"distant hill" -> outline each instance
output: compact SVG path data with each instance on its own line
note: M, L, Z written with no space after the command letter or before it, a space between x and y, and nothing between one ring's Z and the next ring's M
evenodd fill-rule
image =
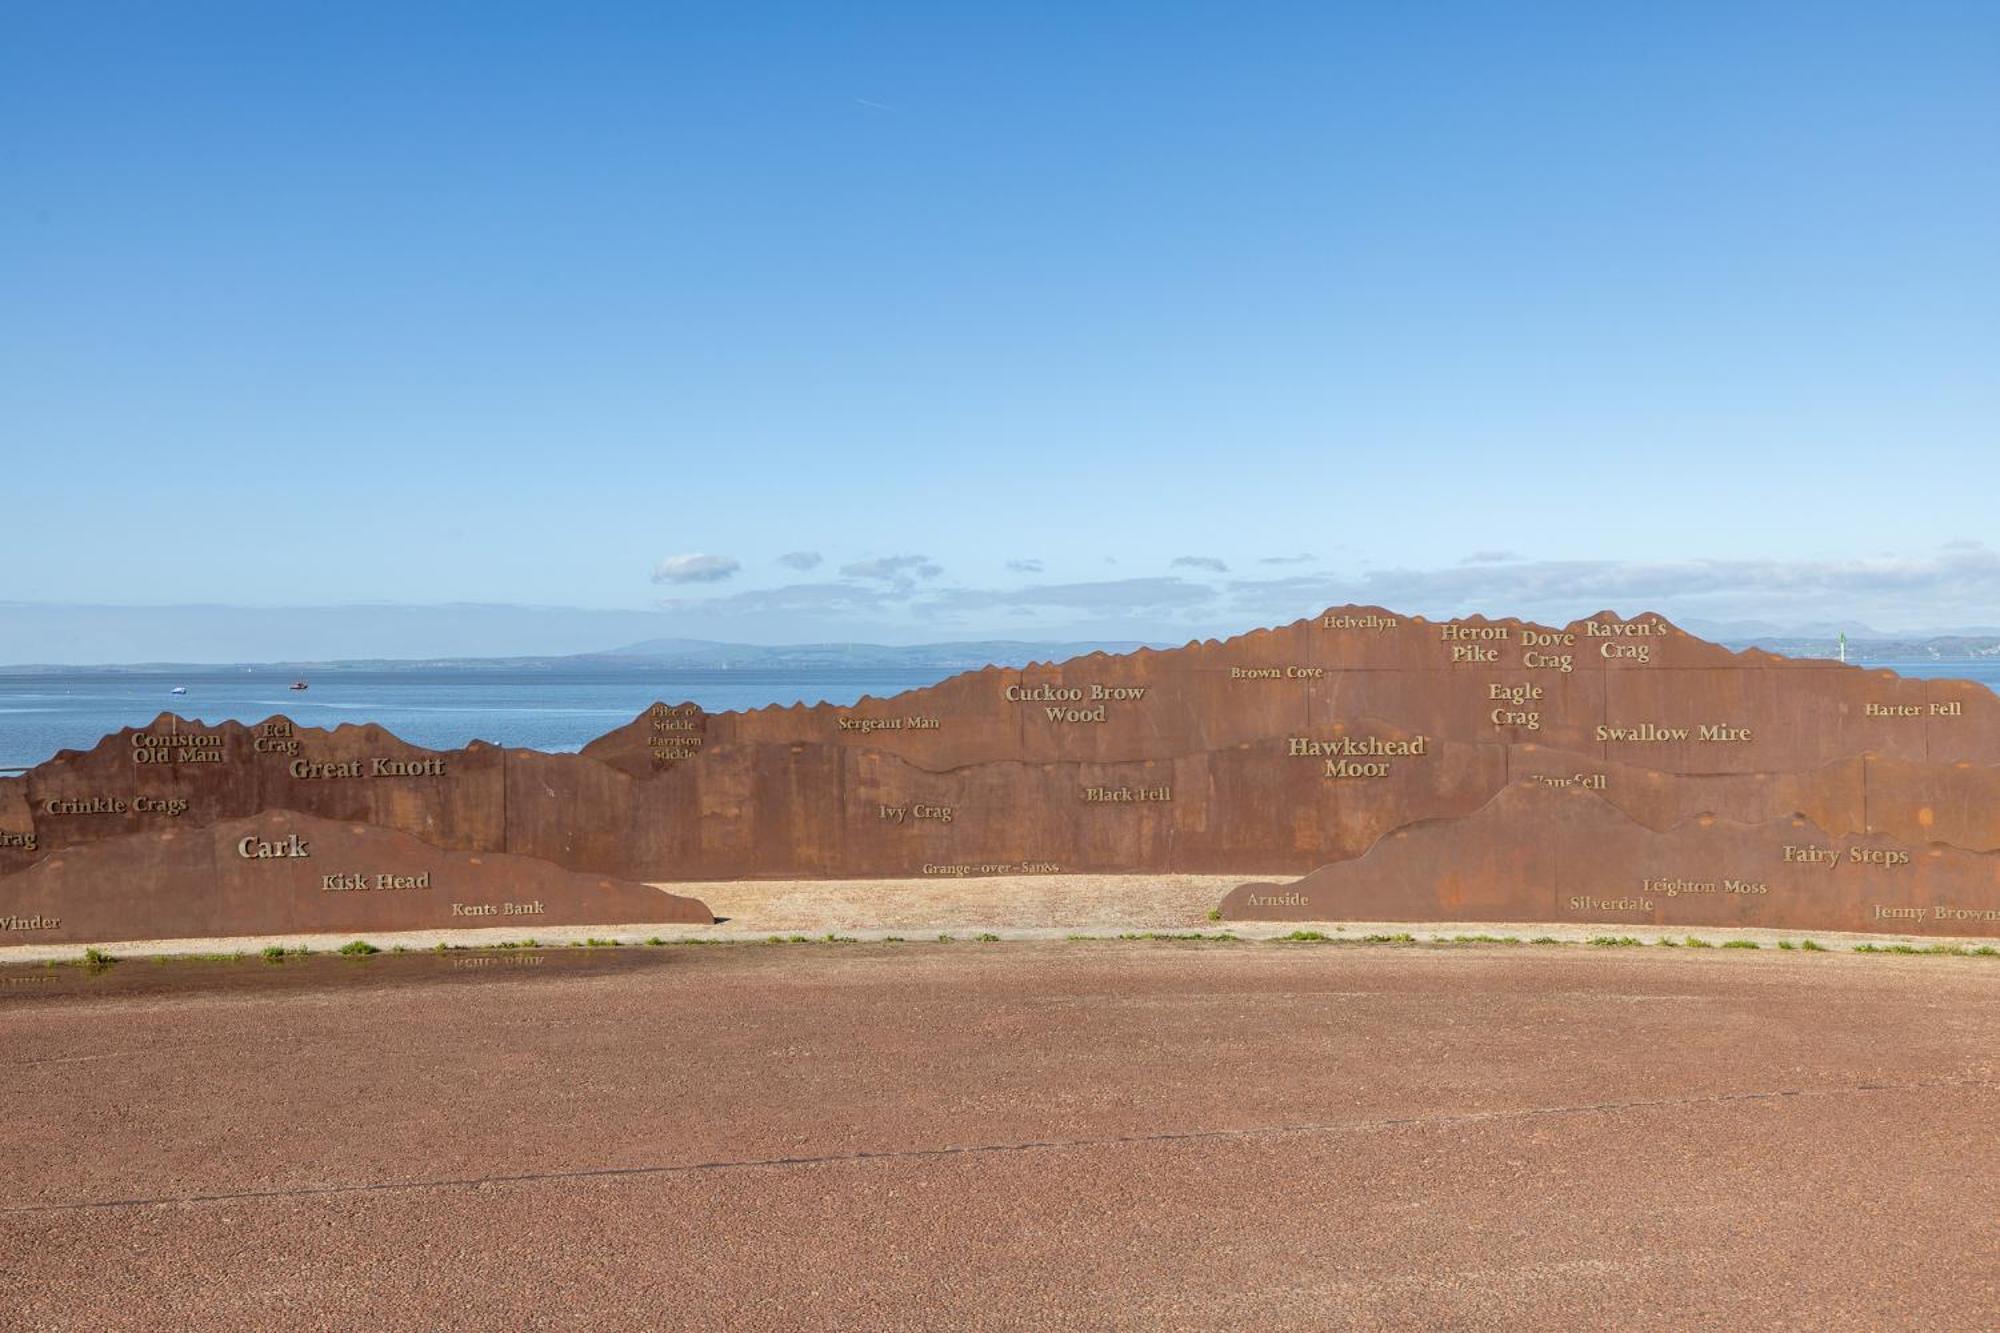
M825 642L771 646L690 638L648 638L601 650L577 653L488 656L455 655L397 658L367 656L281 659L160 657L149 661L94 665L54 664L0 665L0 674L20 676L84 672L109 674L251 669L308 676L344 672L474 671L539 672L864 669L963 671L991 665L1015 667L1038 661L1057 661L1097 652L1126 653L1143 647L1170 648L1181 642L988 640L897 645L856 642ZM1934 632L1889 633L1861 624L1775 627L1755 622L1716 623L1693 620L1678 623L1692 634L1734 649L1757 648L1799 658L1832 658L1839 654L1838 634L1845 629L1849 661L1974 662L2000 660L2000 629L1964 628Z
M649 640L606 651L562 659L570 664L640 665L675 668L781 668L814 667L930 669L975 669L989 665L1020 666L1031 662L1060 660L1096 652L1125 653L1148 645L1124 641L1088 642L977 641L895 646L860 643L831 643L765 646L678 639Z
M1099 651L1125 653L1149 645L1127 641L1084 642L976 641L897 646L860 643L837 643L765 646L692 639L651 639L605 651L561 656L443 657L420 659L350 659L268 662L153 662L91 666L33 664L0 667L0 674L29 675L91 673L114 674L257 669L287 675L335 674L351 671L381 673L440 670L533 673L652 670L726 670L877 669L954 671L1067 659Z
M1808 622L1783 625L1760 621L1713 621L1696 618L1681 619L1670 616L1683 630L1714 642L1735 644L1776 640L1798 641L1819 640L1833 641L1844 632L1851 643L1858 641L1911 643L1944 638L1981 638L2000 639L2000 627L1984 625L1911 627L1895 630L1884 630L1859 621Z

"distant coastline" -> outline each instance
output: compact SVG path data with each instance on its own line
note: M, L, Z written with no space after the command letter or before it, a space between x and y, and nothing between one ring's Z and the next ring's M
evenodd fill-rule
M1844 657L1850 663L1869 664L1934 663L2000 663L2000 636L1971 636L1953 635L1916 639L1846 639ZM1742 641L1720 640L1725 646L1738 650L1757 648L1789 657L1813 659L1842 657L1842 646L1838 638L1818 637L1761 637Z

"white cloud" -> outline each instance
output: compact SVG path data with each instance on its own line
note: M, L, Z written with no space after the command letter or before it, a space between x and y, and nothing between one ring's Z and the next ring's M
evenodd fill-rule
M809 571L821 564L824 559L818 551L794 551L778 556L779 563L801 572Z
M666 557L660 561L653 572L652 579L654 583L691 583L714 582L729 578L741 569L740 563L733 557L694 553Z
M1038 574L1043 572L1044 566L1040 559L1026 559L1010 560L1006 562L1006 568L1013 572Z
M1221 559L1209 556L1184 555L1171 560L1171 566L1208 570L1217 573L1228 573L1228 565Z

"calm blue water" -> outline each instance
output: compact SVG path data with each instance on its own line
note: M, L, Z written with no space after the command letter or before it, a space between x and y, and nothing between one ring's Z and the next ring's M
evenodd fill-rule
M291 676L269 671L161 674L83 672L28 677L0 675L0 767L34 765L63 748L86 749L108 733L149 722L164 710L210 723L226 720L257 721L279 712L304 725L330 727L345 722L376 721L415 745L451 749L474 739L547 751L569 751L628 721L654 701L691 701L715 711L801 702L851 704L864 695L885 696L933 683L955 673L941 670L827 668L814 670L757 670L602 673L463 671L336 672L316 676L308 692L289 691ZM1974 678L2000 690L2000 662L1891 664L1905 676ZM188 687L184 697L169 693L176 684Z
M2000 661L1983 660L1975 662L1958 661L1933 663L1917 662L1872 663L1858 660L1857 665L1893 670L1901 675L1918 678L1945 678L1977 681L2000 691Z
M279 712L304 725L324 727L373 721L420 747L453 748L474 740L552 751L572 750L633 718L653 701L692 702L714 711L803 702L850 704L867 694L881 697L937 682L954 672L938 670L827 668L812 670L645 671L572 673L440 670L383 672L343 671L313 675L309 692L289 691L294 676L266 670L154 673L81 672L32 676L0 676L0 768L34 765L63 748L87 749L108 733L149 722L165 710L204 722L257 721ZM188 688L182 697L169 693L176 684Z

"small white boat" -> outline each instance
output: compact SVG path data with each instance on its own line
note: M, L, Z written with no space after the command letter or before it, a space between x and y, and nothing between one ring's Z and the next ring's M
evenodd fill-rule
M183 686L174 686L170 692L173 695L183 695L187 694L187 689Z

